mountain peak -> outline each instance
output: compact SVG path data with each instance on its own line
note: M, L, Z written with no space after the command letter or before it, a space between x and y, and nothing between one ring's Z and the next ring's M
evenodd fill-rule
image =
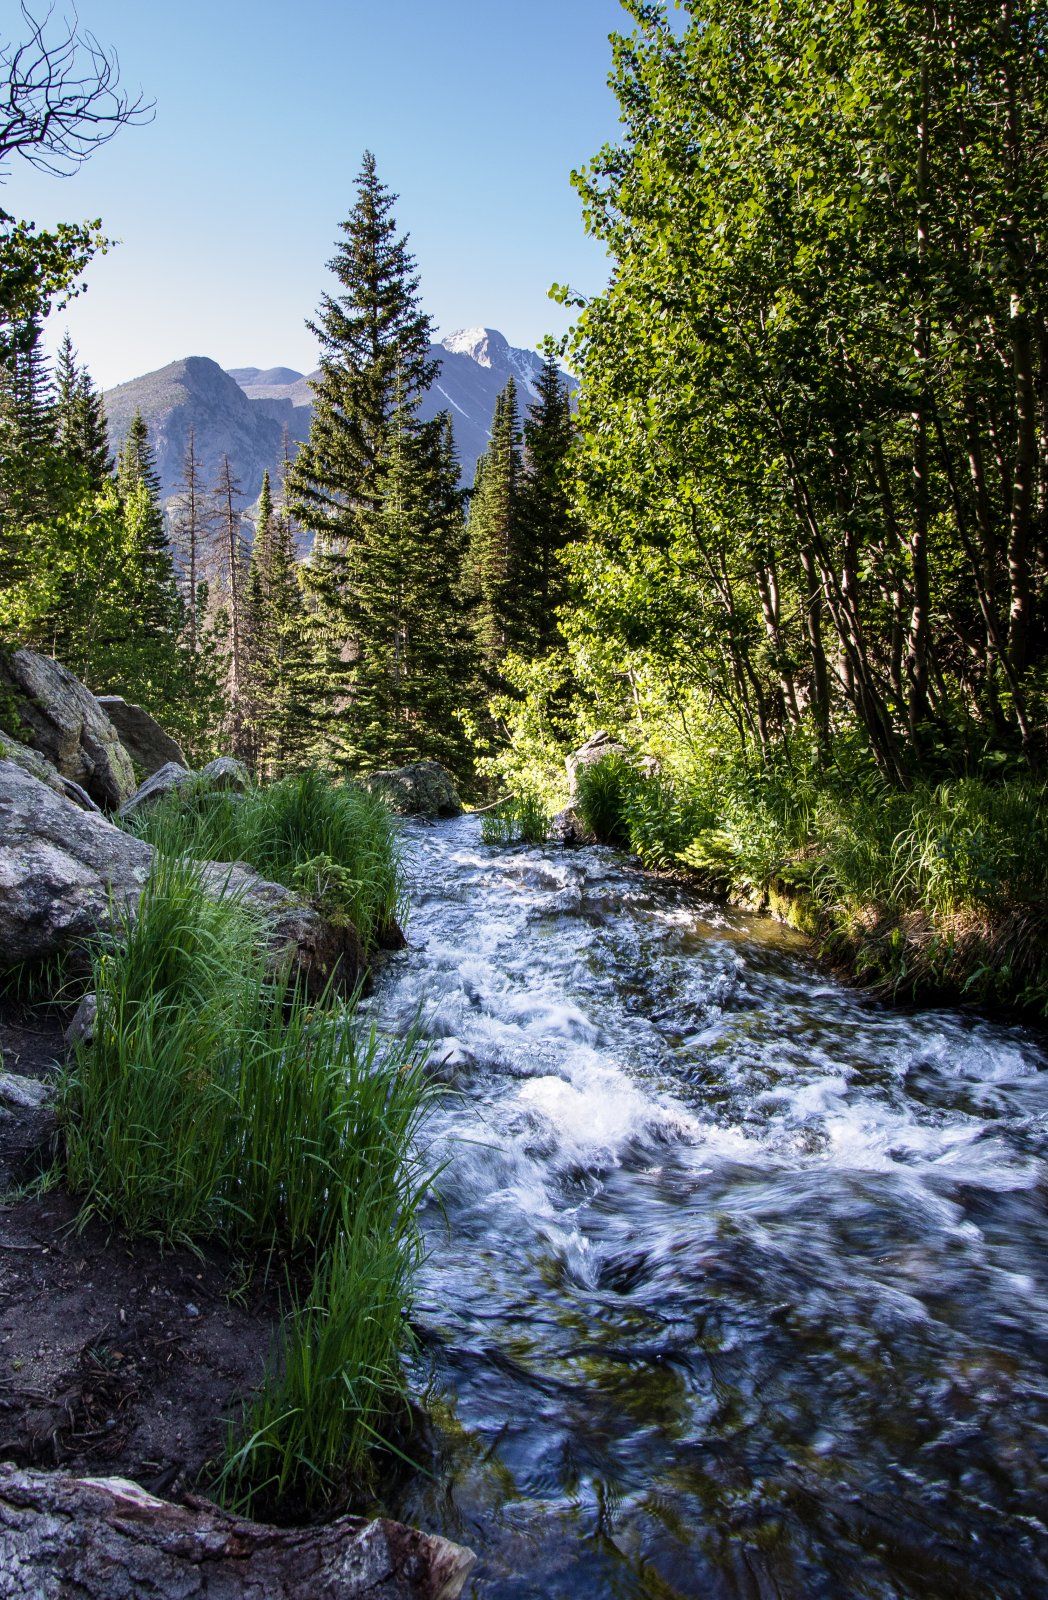
M511 346L503 334L497 330L482 325L454 331L442 341L442 347L450 353L467 355L480 366L491 368L503 368L507 366Z

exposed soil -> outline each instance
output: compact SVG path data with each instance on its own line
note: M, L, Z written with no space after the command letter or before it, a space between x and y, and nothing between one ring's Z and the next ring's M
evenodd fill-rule
M235 1262L220 1253L196 1254L123 1238L95 1221L78 1228L76 1202L59 1186L34 1192L33 1181L52 1167L56 1149L54 1117L49 1110L5 1110L0 1115L0 1460L131 1478L151 1491L171 1497L193 1486L206 1487L207 1467L222 1451L228 1421L260 1380L272 1348L277 1326L275 1299L245 1281ZM63 1018L51 1010L13 1011L0 1005L0 1043L4 1071L45 1081L63 1055Z

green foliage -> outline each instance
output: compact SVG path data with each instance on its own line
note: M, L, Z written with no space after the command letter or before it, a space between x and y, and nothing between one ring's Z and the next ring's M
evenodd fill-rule
M621 754L612 753L593 763L579 768L576 777L576 807L587 828L600 842L625 848L630 844L627 811L630 797L637 784L632 767Z
M265 877L296 889L312 882L319 897L320 908L353 924L368 952L386 936L403 912L403 889L395 823L381 799L352 784L335 782L309 769L243 795L187 785L128 818L127 827L169 854L224 861L245 860Z
M526 792L511 797L484 813L481 819L482 837L485 843L504 847L522 843L532 845L545 843L549 836L550 820L545 804L539 796Z

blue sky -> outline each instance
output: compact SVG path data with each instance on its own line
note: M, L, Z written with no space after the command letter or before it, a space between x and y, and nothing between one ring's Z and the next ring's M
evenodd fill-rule
M54 179L13 162L0 197L5 209L47 223L98 216L119 246L89 269L89 292L54 321L49 342L67 325L97 381L105 387L189 354L209 354L224 365L311 367L315 348L304 326L323 288L337 225L351 205L361 152L373 148L383 180L399 194L398 217L419 259L425 305L443 332L479 322L500 328L515 344L530 345L565 326L566 314L546 298L551 281L567 281L589 293L602 287L606 268L600 246L585 237L569 173L616 132L616 104L607 86L610 31L628 22L614 0L252 0L78 0L81 25L118 50L124 80L158 102L152 125L125 130L72 178ZM9 35L13 4L0 28Z

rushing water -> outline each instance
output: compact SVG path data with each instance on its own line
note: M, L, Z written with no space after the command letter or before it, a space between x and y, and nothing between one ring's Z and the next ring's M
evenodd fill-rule
M894 1012L852 993L816 970L797 937L769 920L711 907L647 877L607 851L489 850L472 818L408 831L412 897L410 948L387 967L373 1001L387 1021L402 1023L420 1008L451 1090L430 1131L446 1166L419 1293L420 1382L429 1380L432 1477L416 1479L399 1512L474 1547L481 1559L466 1594L487 1600L700 1597L967 1600L1048 1595L1048 1070L1032 1035L946 1011Z

